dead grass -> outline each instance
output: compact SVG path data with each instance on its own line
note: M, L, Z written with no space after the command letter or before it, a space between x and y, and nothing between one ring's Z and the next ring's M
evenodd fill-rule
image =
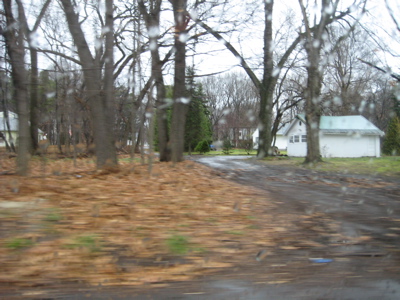
M267 194L232 183L217 177L213 171L201 165L188 161L176 165L156 162L150 176L147 166L129 162L127 158L120 160L120 171L112 174L100 174L94 171L94 163L92 158L79 159L75 167L72 159L48 159L33 158L31 162L31 175L27 177L12 176L15 161L4 154L0 157L0 167L4 175L0 175L0 278L0 283L27 286L62 281L84 282L96 285L139 285L144 283L185 280L240 263L245 259L254 260L255 255L262 249L273 247L277 237L290 231L290 216L277 217L270 213L275 206Z

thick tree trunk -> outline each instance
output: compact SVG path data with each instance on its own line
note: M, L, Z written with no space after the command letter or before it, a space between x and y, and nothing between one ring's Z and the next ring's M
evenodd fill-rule
M272 136L271 134L273 99L273 95L275 84L274 80L272 76L273 70L273 57L272 44L273 40L272 35L272 17L274 1L265 1L264 8L265 17L264 42L264 71L262 83L259 88L260 94L260 105L259 120L260 124L259 129L259 145L257 153L257 157L262 158L272 154L271 149Z
M171 126L171 155L173 163L183 161L184 142L185 130L185 124L189 101L188 94L186 87L186 43L185 39L187 22L188 22L186 8L187 4L187 0L170 0L173 6L175 25L175 63L174 86L174 90L173 97L174 99Z
M113 4L113 0L106 0L105 6L106 8L105 25L106 29L105 44L105 55L104 53L105 61L104 79L103 90L103 105L105 109L104 113L105 117L105 133L106 137L103 144L100 146L105 148L106 155L103 157L107 160L100 165L106 164L109 166L117 166L117 156L115 146L114 125L115 127L115 112L114 89L114 57L113 53L114 47Z
M304 162L305 164L321 162L321 158L319 142L319 129L321 113L320 108L321 83L322 79L319 69L319 53L316 48L312 47L308 50L309 66L307 69L308 75L306 93L306 104L305 108L306 116L307 142L307 155Z

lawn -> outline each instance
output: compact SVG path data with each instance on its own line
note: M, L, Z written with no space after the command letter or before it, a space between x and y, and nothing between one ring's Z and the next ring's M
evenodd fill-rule
M247 151L243 149L236 148L232 148L234 149L229 150L229 154L224 153L224 151L222 150L212 151L202 154L198 152L192 152L191 155L206 155L210 156L221 155L254 155L254 157L257 153L257 150L253 150ZM187 153L185 153L185 155L190 155Z
M357 158L326 158L322 160L324 161L311 168L323 171L344 173L377 175L390 176L400 176L400 156L384 156L379 158L371 158L367 157ZM267 164L307 167L302 164L305 158L295 157L274 157L263 159Z

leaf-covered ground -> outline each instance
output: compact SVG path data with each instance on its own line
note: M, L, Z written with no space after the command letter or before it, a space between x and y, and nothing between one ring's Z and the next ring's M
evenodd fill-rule
M120 171L115 173L97 172L91 158L78 159L76 164L70 159L44 160L33 158L30 166L32 171L28 177L20 177L14 174L15 160L3 153L0 160L0 243L0 285L32 286L60 282L82 282L95 285L139 285L145 283L186 280L238 264L245 259L254 259L259 251L273 247L277 236L289 231L291 215L277 217L270 213L274 205L267 194L225 180L209 168L190 161L177 164L155 162L150 175L148 166L130 162L127 158L120 160Z

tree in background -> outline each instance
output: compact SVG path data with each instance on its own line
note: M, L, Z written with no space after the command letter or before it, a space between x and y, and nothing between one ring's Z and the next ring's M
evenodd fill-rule
M399 155L400 153L400 120L398 116L394 116L389 123L385 138L383 143L383 147L382 149L384 154L391 155Z
M212 138L212 134L210 116L209 112L206 105L207 105L201 84L195 84L193 78L193 70L189 68L188 73L188 83L190 96L191 100L188 106L188 110L187 115L185 126L185 150L190 153L198 143L204 140L208 141Z

